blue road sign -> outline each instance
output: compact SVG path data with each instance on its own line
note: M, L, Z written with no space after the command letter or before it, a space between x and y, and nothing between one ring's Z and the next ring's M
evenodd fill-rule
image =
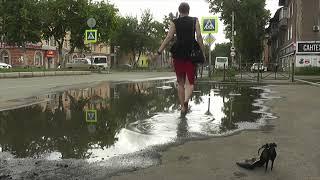
M97 122L97 111L95 110L86 110L86 122Z
M202 33L207 34L213 34L218 32L218 18L216 17L203 17L201 23L201 29Z

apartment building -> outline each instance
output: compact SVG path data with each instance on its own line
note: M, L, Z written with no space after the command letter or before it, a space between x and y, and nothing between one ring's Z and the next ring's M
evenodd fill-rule
M269 32L269 62L274 63L278 63L284 67L288 67L290 63L295 63L295 67L316 66L320 67L320 0L279 0L279 6L283 6L277 10L277 11L270 21Z

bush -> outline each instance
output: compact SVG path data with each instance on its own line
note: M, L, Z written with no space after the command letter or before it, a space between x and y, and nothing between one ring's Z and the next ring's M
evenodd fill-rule
M226 71L225 73L226 77L234 77L237 73L237 71L235 69L231 68L225 70ZM223 77L224 75L224 71L223 69L215 69L213 75L214 76L219 77Z
M51 71L99 71L97 70L91 70L83 68L74 68L70 69L66 68L58 69L54 68L50 69L46 69L42 67L13 67L14 68L6 69L0 69L0 73L18 72L34 72Z
M35 72L44 71L48 71L44 68L28 67L25 68L21 67L12 67L14 68L6 69L0 69L0 73L9 72Z
M309 66L311 67L306 67L296 68L296 70L295 74L298 75L320 75L320 67L313 67Z

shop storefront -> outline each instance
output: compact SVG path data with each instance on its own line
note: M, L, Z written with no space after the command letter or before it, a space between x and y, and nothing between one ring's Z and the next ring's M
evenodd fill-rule
M320 41L300 41L302 42L297 42L296 53L296 58L295 56L296 63L296 67L308 67L306 66L320 67Z
M50 69L55 68L56 64L55 55L55 51L51 50L47 50L45 54L46 63L45 64L46 69Z
M292 43L291 44L285 47L279 51L280 55L279 62L280 67L285 70L289 70L290 66L291 68L292 63L294 63L295 55L295 45L296 44Z

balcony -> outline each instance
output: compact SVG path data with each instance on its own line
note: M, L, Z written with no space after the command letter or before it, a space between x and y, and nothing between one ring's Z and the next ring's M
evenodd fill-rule
M282 30L286 30L288 25L288 8L282 7L284 8L281 8L279 15L279 28Z
M287 0L279 0L279 6L286 6L287 2Z

